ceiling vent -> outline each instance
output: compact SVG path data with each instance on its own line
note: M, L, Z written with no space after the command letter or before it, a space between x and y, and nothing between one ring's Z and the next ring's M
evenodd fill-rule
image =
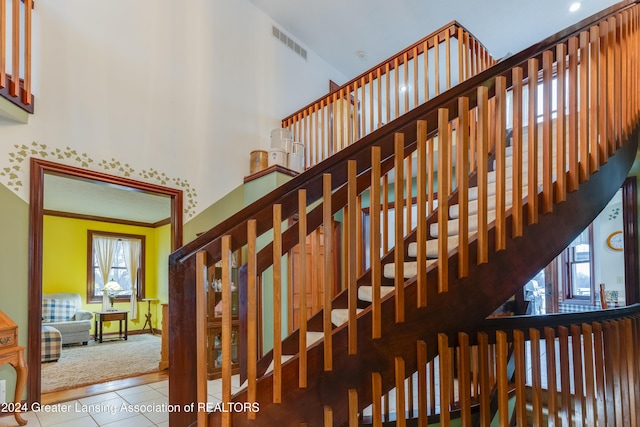
M286 34L275 26L272 26L272 35L304 59L307 60L307 51L303 48Z

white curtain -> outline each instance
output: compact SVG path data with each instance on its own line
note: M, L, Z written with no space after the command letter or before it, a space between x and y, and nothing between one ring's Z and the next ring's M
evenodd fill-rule
M128 251L125 250L125 261L131 282L131 300L130 319L135 320L137 319L137 290L138 270L140 257L141 245L139 240L127 240L128 247Z
M99 270L103 279L103 285L109 281L109 276L116 250L116 247L118 240L116 239L104 236L93 236L93 246ZM103 292L103 305L102 310L105 311L110 307L109 299L105 292Z

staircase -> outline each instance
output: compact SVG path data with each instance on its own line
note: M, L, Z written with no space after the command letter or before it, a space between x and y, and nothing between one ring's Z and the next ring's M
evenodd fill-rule
M257 402L260 411L171 413L171 425L333 425L357 425L360 412L374 401L374 422L378 415L381 395L396 387L447 346L448 337L473 329L574 239L597 216L624 181L637 152L639 12L635 2L626 2L604 11L500 63L410 111L315 166L171 255L170 265L170 403L182 406L206 401L206 343L202 341L206 312L203 306L204 271L222 259L223 283L223 360L223 402ZM322 276L331 279L336 271L344 271L340 294L331 299L332 279L325 280L323 309L282 340L282 256L317 229L324 229L326 253L332 253L331 231L335 220L344 224L343 260L337 265L326 256ZM247 384L231 397L231 320L229 264L232 252L244 248L247 256L240 283L246 305L241 307ZM258 357L259 279L268 273L273 281L273 350ZM394 230L396 246L382 254L380 236L389 200L396 206L418 205L417 227L405 227L402 214L389 227ZM362 236L359 219L365 198L369 200L370 237ZM537 115L538 85L542 85L542 116ZM447 390L441 393L440 408L450 408ZM552 112L552 96L565 115ZM369 269L360 267L365 249ZM441 412L441 424L448 424L447 410ZM416 185L408 204L405 190ZM269 242L259 241L258 236L269 236ZM559 92L552 92L554 78ZM507 112L507 98L514 107Z

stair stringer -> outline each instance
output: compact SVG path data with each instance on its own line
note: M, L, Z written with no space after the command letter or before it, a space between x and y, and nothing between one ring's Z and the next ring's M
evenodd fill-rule
M232 413L234 426L265 425L298 426L301 422L313 427L323 425L325 407L331 407L333 425L346 425L348 418L348 389L355 389L358 395L358 409L362 410L371 403L371 373L381 373L383 394L395 387L394 357L403 357L407 376L416 371L416 341L426 341L429 361L436 355L438 333L444 333L453 336L459 332L472 330L537 272L561 252L602 210L622 184L635 158L639 132L635 130L617 153L574 192L567 194L567 200L553 206L553 212L539 216L536 224L525 226L523 238L507 238L507 249L495 253L495 227L489 229L489 261L481 265L470 262L468 278L458 279L457 253L452 250L449 261L449 292L437 293L436 289L438 270L433 267L427 274L428 289L427 308L416 308L417 299L415 277L405 282L405 323L394 323L394 293L382 301L382 338L371 340L371 309L366 309L358 318L358 355L347 355L347 324L333 330L333 371L325 372L323 368L323 341L307 349L308 367L307 388L298 388L298 358L294 357L282 365L282 403L272 403L273 377L270 373L257 381L257 401L261 407L255 421L247 419L246 413ZM233 402L247 402L246 388L233 397ZM477 241L470 243L470 261L477 257ZM210 413L210 421L217 425L221 413ZM511 216L507 217L507 230L511 230Z

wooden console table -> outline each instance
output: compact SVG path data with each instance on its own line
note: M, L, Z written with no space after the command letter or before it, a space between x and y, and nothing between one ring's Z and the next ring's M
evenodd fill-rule
M122 339L127 340L128 336L128 311L101 311L99 312L94 312L95 316L95 335L94 339L99 343L103 343L103 323L111 321L119 321L119 338ZM124 323L124 335L123 332L123 321Z
M0 311L0 366L7 363L13 366L17 374L14 398L15 409L20 408L21 399L26 383L28 368L24 358L24 346L17 346L18 327L10 318ZM17 423L21 426L27 425L27 421L22 418L19 410L15 410L14 415Z

